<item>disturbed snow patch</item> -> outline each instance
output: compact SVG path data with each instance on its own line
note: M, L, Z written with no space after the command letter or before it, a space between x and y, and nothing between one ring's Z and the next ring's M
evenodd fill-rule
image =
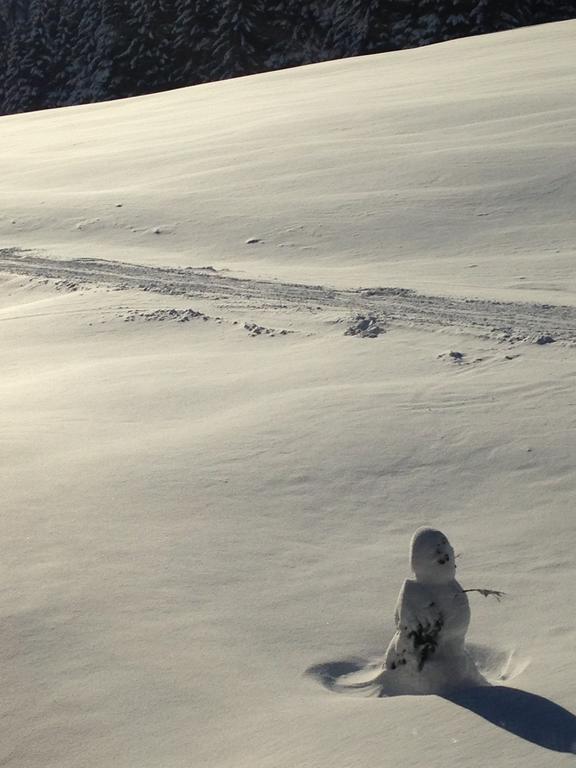
M438 359L446 359L455 363L460 363L464 362L465 353L459 351L451 350L452 351L445 352L438 355Z
M374 315L356 315L349 325L344 335L353 336L358 336L364 338L375 338L381 334L385 333L385 329L380 325L380 321Z
M381 681L385 663L384 657L349 657L314 665L306 670L306 674L317 681L324 687L333 692L368 696L389 697L399 695L410 695L407 691L396 691L382 686ZM503 649L475 644L467 644L466 648L477 669L489 686L499 685L521 676L531 663L530 657L523 654L515 648Z
M109 290L132 290L218 302L219 308L281 307L297 312L327 310L340 313L348 324L347 335L373 338L390 328L400 326L425 328L431 330L453 328L511 345L523 342L546 344L576 344L576 306L509 302L453 296L431 296L417 293L411 289L382 287L340 290L324 286L238 278L214 272L212 268L168 268L98 259L52 259L24 251L0 248L0 271L12 274L28 275L43 280L70 281L83 287L105 287Z
M245 322L243 327L248 332L249 336L254 337L264 335L264 336L275 337L276 335L280 335L284 336L294 332L283 329L268 328L254 323Z
M212 320L219 323L223 320L219 317L213 318L190 308L178 310L173 309L159 309L147 312L139 310L130 310L124 317L125 322L144 321L161 322L165 321L183 323L198 319L205 321Z
M213 317L191 308L179 309L171 308L167 309L163 308L149 311L131 309L119 316L126 322L152 322L185 323L192 321L214 322L218 324L227 322L221 316ZM269 328L250 322L244 322L242 327L252 337L261 336L274 337L287 335L295 332L282 329ZM232 325L239 325L238 321L233 321Z

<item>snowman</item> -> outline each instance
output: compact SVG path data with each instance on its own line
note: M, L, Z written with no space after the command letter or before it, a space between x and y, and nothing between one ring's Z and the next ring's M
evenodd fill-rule
M405 580L398 598L395 611L396 632L387 649L384 668L379 678L383 693L412 693L416 694L443 693L457 688L489 684L478 671L465 646L465 638L470 622L470 609L467 594L455 578L456 568L454 551L446 536L436 529L425 527L417 530L412 538L410 560L413 577Z

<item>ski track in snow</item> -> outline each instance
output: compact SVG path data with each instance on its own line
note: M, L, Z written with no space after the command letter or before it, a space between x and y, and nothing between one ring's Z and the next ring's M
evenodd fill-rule
M157 267L94 259L55 260L13 248L0 249L0 272L65 282L71 287L107 286L117 290L138 290L160 294L213 301L223 308L239 310L296 310L341 312L348 317L361 314L379 319L389 326L422 327L430 329L451 328L499 338L505 341L534 341L547 336L556 341L576 343L576 307L562 305L496 301L476 298L429 296L404 288L370 288L342 290L321 286L231 277L217 272L212 268L177 268Z

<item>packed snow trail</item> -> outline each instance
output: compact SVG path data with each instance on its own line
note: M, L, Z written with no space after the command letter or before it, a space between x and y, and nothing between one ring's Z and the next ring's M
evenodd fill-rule
M274 311L280 309L342 312L343 316L366 315L375 317L389 325L434 328L451 327L484 335L488 334L510 341L553 341L576 342L576 307L562 305L497 301L477 298L429 296L404 288L367 288L352 290L333 289L325 286L266 281L228 276L209 267L199 268L177 268L157 267L94 259L55 260L43 257L34 252L0 248L0 272L65 282L70 287L110 287L116 290L136 290L213 301L222 309Z

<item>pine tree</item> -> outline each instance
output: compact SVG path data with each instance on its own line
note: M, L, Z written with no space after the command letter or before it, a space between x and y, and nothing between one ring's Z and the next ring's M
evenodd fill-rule
M502 24L500 28L507 28L511 29L520 26L530 24L537 14L538 9L534 7L540 3L533 3L532 0L517 0L507 6L503 6L500 13Z
M470 14L474 26L474 30L478 33L485 33L497 31L501 28L501 20L500 15L501 3L497 0L476 0Z
M502 14L508 26L514 27L518 26L543 23L551 21L570 19L576 17L576 0L516 0L510 9L504 7Z
M98 59L98 34L102 21L102 6L100 2L90 2L90 0L82 0L82 6L78 21L77 33L68 58L68 66L69 76L67 92L64 96L63 104L76 104L94 101L100 97L96 85L99 75L99 69L103 66L103 62ZM75 0L70 0L73 4Z
M390 36L391 44L394 49L401 49L417 45L414 41L413 29L418 23L419 13L418 4L410 0L396 0L391 11Z
M268 19L266 50L264 54L263 65L265 69L278 69L289 65L288 59L295 21L298 11L297 5L291 0L269 0L266 4Z
M473 33L474 25L470 15L475 0L448 0L445 4L443 22L443 28L441 32L441 40L445 40L452 39L469 35Z
M3 115L3 107L5 99L6 77L8 62L8 50L10 42L10 33L5 18L0 15L0 115Z
M39 6L38 16L33 19L33 26L39 37L36 53L37 59L36 64L39 68L42 84L38 94L37 107L49 107L61 103L67 84L67 76L66 67L74 34L72 16L63 12L64 0L39 0Z
M288 11L292 33L287 39L285 49L286 65L294 66L321 61L330 58L330 32L333 22L333 14L331 9L326 10L323 4L321 5L314 0L301 0L296 7L290 7Z
M330 47L334 56L351 56L390 49L391 3L386 0L339 0L335 8L333 23L330 32Z
M267 14L264 0L219 0L220 20L217 28L212 52L214 68L213 75L218 79L256 73L262 70L266 54Z
M474 28L474 22L471 12L475 4L474 0L419 0L417 3L413 3L402 23L403 37L398 41L401 47L425 45L471 34ZM400 32L401 28L397 25L396 32Z
M74 56L75 49L80 31L80 25L85 16L84 0L61 0L59 18L55 34L54 50L57 60L54 65L52 77L52 85L51 90L54 95L51 103L48 103L44 106L63 105L79 102L70 102L72 86L77 72L78 64Z
M51 94L47 93L53 80L55 64L57 53L55 47L57 30L59 19L59 0L32 0L29 11L29 21L22 18L15 23L14 32L8 52L8 60L6 69L5 108L8 112L19 112L37 109L51 103Z
M11 28L15 23L28 18L30 5L30 0L4 0L3 4L0 7L0 17L4 18L4 19Z
M99 23L96 31L95 46L87 65L90 81L90 87L88 93L88 100L95 101L104 99L119 98L131 95L130 89L126 85L122 65L126 52L130 45L130 7L129 0L98 0L100 14Z
M3 112L9 114L26 111L34 108L38 97L38 74L34 67L34 55L37 39L26 24L19 22L12 27L8 42L5 69Z
M212 53L216 38L216 32L219 24L218 9L212 0L176 0L176 16L174 34L174 51L172 80L173 86L181 86L204 82L211 79Z
M131 93L138 94L162 90L169 86L171 79L170 71L174 55L174 45L173 41L175 16L173 3L163 0L131 0L130 6L129 33L129 40L127 48L122 54L118 62L122 69L123 87Z

